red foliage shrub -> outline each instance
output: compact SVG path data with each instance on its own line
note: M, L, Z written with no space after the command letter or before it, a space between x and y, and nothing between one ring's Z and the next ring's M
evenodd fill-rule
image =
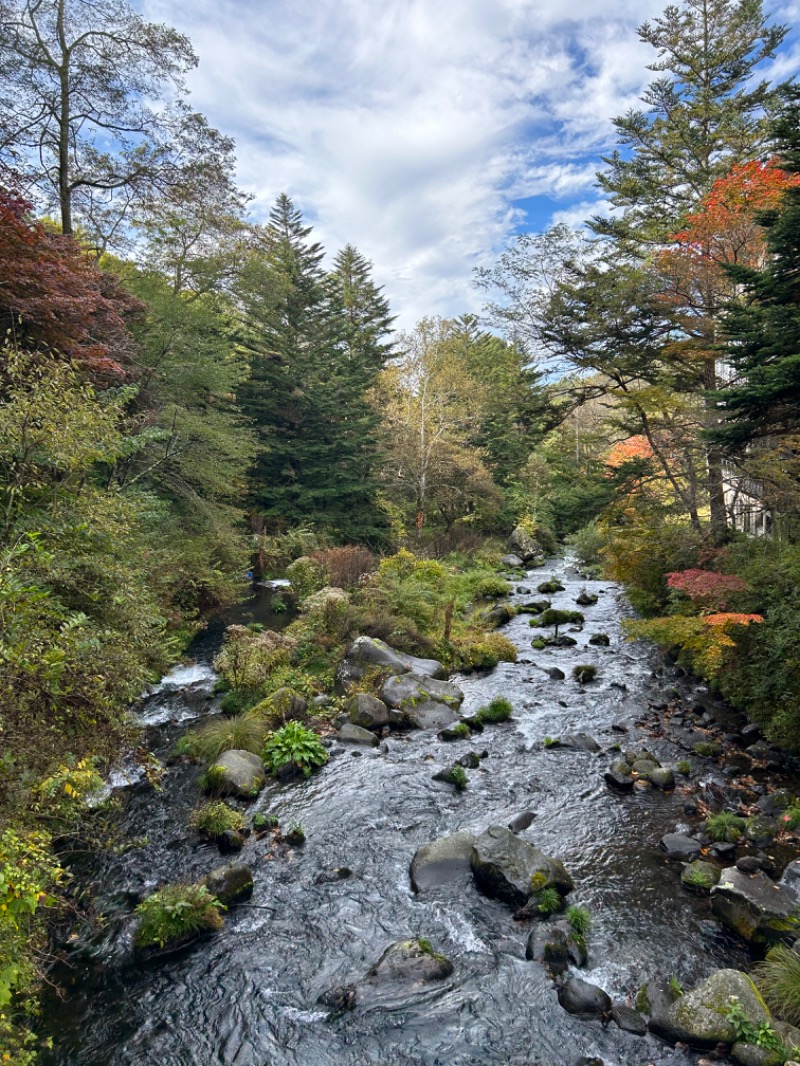
M330 585L346 589L355 587L363 576L373 572L377 567L377 558L366 548L356 545L333 548L313 552L311 558L325 568L329 576L328 581Z
M12 192L0 187L0 329L19 347L57 353L82 365L97 379L124 375L122 364L132 344L124 317L142 310L142 305L124 291L114 277L101 271L75 240L52 232L40 223L29 219L30 204Z
M730 594L747 591L750 587L746 581L736 575L722 574L700 569L688 569L667 574L667 584L669 588L681 592L694 601L698 601L708 606L726 607Z

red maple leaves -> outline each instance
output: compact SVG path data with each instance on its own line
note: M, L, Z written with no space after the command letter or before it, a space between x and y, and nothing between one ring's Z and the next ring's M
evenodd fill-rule
M0 188L0 328L15 346L60 355L82 365L96 379L123 375L131 344L125 318L141 309L139 302L123 291L115 277L100 271L76 240L51 232L43 224L29 219L30 204L12 192Z

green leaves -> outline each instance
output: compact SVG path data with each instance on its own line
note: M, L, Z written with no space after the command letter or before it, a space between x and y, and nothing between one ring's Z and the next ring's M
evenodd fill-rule
M265 743L263 753L264 762L273 773L292 763L306 776L327 762L328 754L315 733L296 721L290 721L270 736Z

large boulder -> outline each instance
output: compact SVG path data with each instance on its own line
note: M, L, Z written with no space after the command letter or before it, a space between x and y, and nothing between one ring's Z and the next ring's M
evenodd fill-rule
M439 731L449 728L461 721L459 713L448 705L434 701L430 700L403 708L391 713L398 715L402 725L408 725L421 730L432 730Z
M368 971L367 980L372 981L418 985L444 979L453 973L453 964L443 955L435 951L429 941L423 939L415 940L411 939L393 943L383 953L380 958Z
M513 531L509 537L508 542L509 551L520 557L524 563L541 560L544 554L539 544L535 539L523 526L519 525Z
M456 708L463 702L464 694L456 685L412 672L390 677L381 686L381 698L391 708L404 709L411 705L431 700Z
M235 749L222 753L208 769L206 776L214 792L246 799L254 798L263 788L266 782L266 776L262 760L248 751Z
M437 839L417 850L411 862L410 872L412 887L415 892L421 892L462 878L470 872L470 862L475 839L474 834L466 831L459 831L449 836Z
M673 1043L682 1042L698 1048L712 1047L720 1043L732 1044L736 1041L737 1029L729 1017L733 1002L755 1028L764 1023L771 1024L771 1016L752 980L744 973L730 968L716 971L694 988L678 998L661 1014L654 1015L650 1021L650 1030Z
M359 693L352 696L346 703L346 710L350 720L353 724L365 729L380 729L390 723L389 711L385 703L376 697L366 693Z
M795 938L797 927L797 902L792 893L783 886L775 883L761 870L749 874L734 866L724 870L717 885L711 890L712 908L715 915L745 940L758 944L769 944Z
M519 568L523 566L523 559L519 556L513 553L502 556L500 561L502 565L512 568Z
M228 906L243 899L249 898L253 890L253 876L250 867L240 862L233 862L224 866L218 867L209 872L203 880L203 884L208 888L209 892L219 900L224 906Z
M337 673L337 684L346 691L363 678L365 672L371 669L382 669L385 673L400 674L412 671L418 675L440 679L447 678L447 671L439 661L419 658L397 651L381 640L366 636L360 636L350 645Z
M547 855L531 844L521 839L508 829L501 826L491 826L480 835L475 842L471 857L472 870L478 888L488 896L502 900L515 907L521 907L534 895L546 888L555 888L563 897L573 889L573 881L561 862Z

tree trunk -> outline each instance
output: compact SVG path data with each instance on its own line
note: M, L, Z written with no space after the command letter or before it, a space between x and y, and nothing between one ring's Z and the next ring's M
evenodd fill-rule
M706 448L707 482L709 501L711 538L714 545L719 546L728 540L728 523L725 502L723 467L723 453L719 446L709 444ZM716 359L707 360L704 376L704 384L709 393L717 388ZM719 423L719 416L713 396L706 395L707 425L713 425Z
M64 0L58 0L57 31L61 54L61 63L59 71L60 92L58 130L58 182L60 215L63 234L69 236L73 234L70 179L70 100L69 67L70 55L66 42L64 20Z

